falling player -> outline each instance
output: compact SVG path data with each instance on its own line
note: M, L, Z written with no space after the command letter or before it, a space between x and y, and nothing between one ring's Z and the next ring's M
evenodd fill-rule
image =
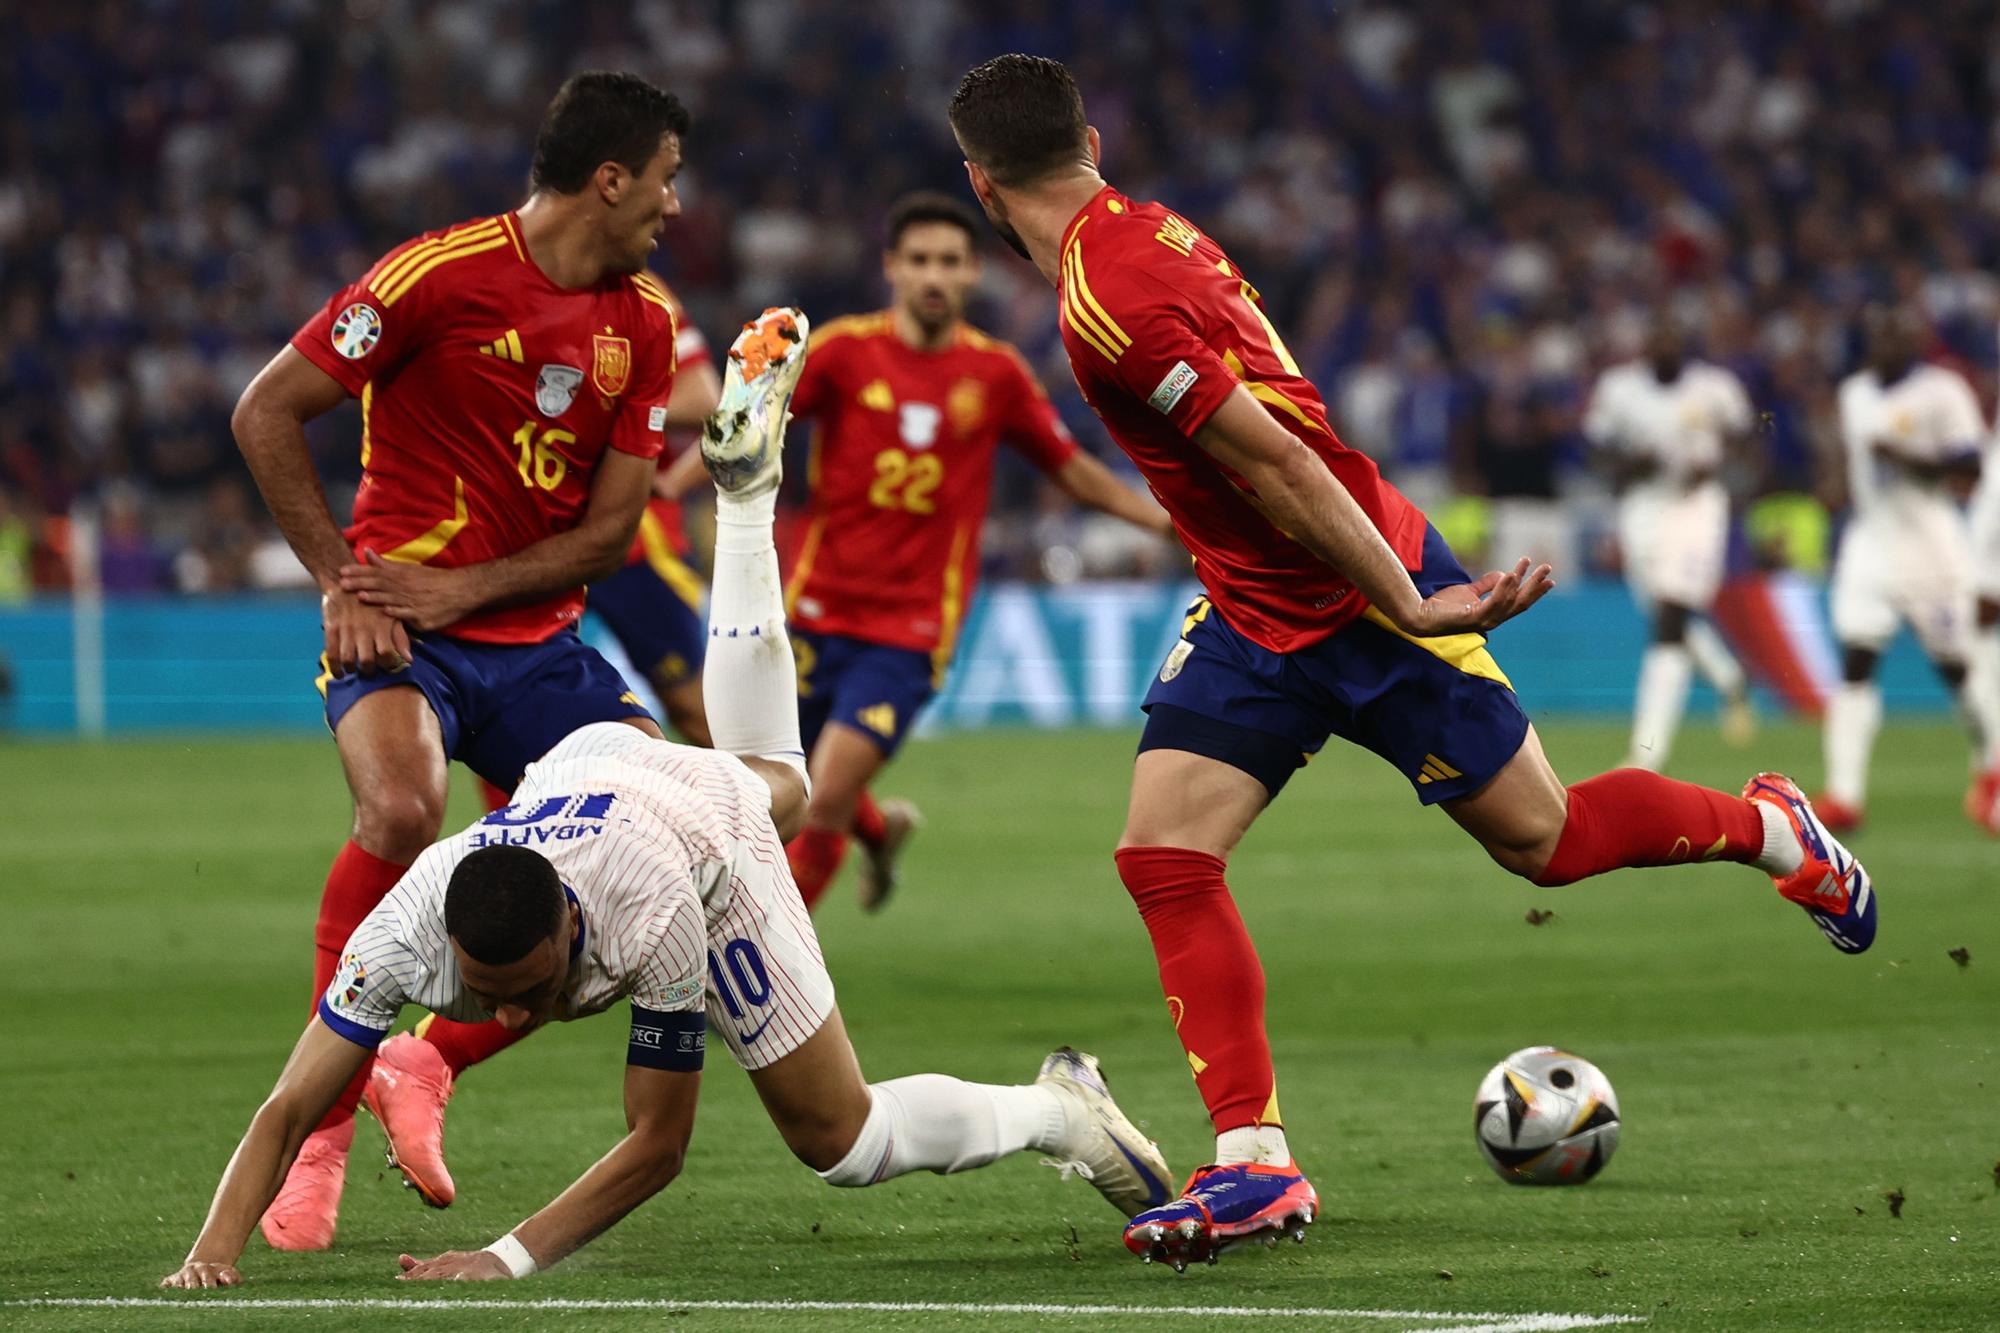
M1839 386L1838 405L1846 484L1852 511L1836 554L1832 593L1833 628L1842 650L1842 682L1827 710L1824 729L1827 787L1818 804L1825 822L1838 832L1858 827L1864 818L1869 761L1883 707L1875 676L1882 654L1905 621L1960 707L1973 741L1975 770L1984 767L1986 740L2000 729L2000 719L1980 717L1979 699L1966 690L1975 600L1970 542L1951 487L1968 488L1977 480L1986 430L1971 386L1953 370L1918 359L1925 326L1913 311L1875 307L1866 312L1867 364Z
M1753 727L1744 672L1706 617L1720 588L1728 545L1729 499L1721 474L1727 448L1746 437L1754 421L1750 402L1737 376L1719 366L1687 358L1683 335L1669 316L1655 320L1644 357L1604 371L1593 391L1584 426L1587 436L1610 456L1623 485L1618 530L1626 576L1651 621L1651 642L1641 662L1628 766L1664 770L1697 665L1724 699L1724 736L1745 744Z
M1092 1057L1064 1048L1050 1055L1031 1086L987 1086L929 1073L867 1085L845 1032L810 921L786 868L781 839L800 822L808 793L772 527L787 395L796 379L804 320L794 311L771 311L733 347L718 431L702 445L719 485L709 715L719 752L674 745L610 723L581 727L529 768L512 804L426 851L345 943L342 962L286 1066L227 1167L198 1240L164 1287L234 1287L243 1244L305 1138L407 1004L520 1029L587 1016L629 997L632 1017L622 1100L629 1133L562 1195L485 1249L400 1260L404 1279L522 1278L563 1259L665 1187L680 1171L694 1123L707 1026L718 1027L792 1151L832 1186L864 1187L920 1169L944 1173L982 1166L1012 1152L1035 1149L1086 1176L1126 1217L1168 1194L1166 1163L1112 1102Z
M895 752L943 678L978 573L980 541L999 441L1008 441L1077 502L1165 534L1169 526L1159 507L1118 481L1102 463L1077 447L1019 352L964 322L964 306L980 275L975 219L966 206L945 196L919 193L902 199L890 211L883 269L892 297L888 310L832 321L817 331L793 410L816 424L808 528L789 583L800 669L800 706L814 787L804 830L788 849L807 906L823 895L844 859L851 831L865 844L859 895L865 908L876 909L893 885L895 852L915 821L908 803L874 805L867 786Z
M719 402L720 383L705 340L670 289L646 272L634 279L664 298L677 330L674 343L676 371L664 418L668 447L662 449L650 496L622 568L588 586L588 609L602 618L634 667L645 674L677 734L689 744L709 745L700 681L706 637L701 578L683 561L687 546L679 501L691 472L700 472L699 450L684 448L676 457L671 447L677 435L688 441ZM416 1080L437 1088L440 1105L456 1075L514 1044L527 1034L488 1022L468 1024L432 1015L416 1028L421 1045L400 1039L382 1046L362 1101L383 1122L408 1111L382 1090L393 1081L413 1092ZM433 1204L449 1204L452 1185L441 1167L417 1186ZM482 779L480 785L489 811L507 805L512 793Z
M1335 733L1382 754L1509 870L1541 885L1561 885L1615 868L1726 859L1758 865L1845 952L1872 943L1876 908L1866 873L1824 829L1793 782L1767 773L1751 780L1742 799L1631 768L1563 787L1481 634L1531 606L1549 587L1547 566L1469 579L1423 515L1330 431L1321 397L1299 371L1249 282L1208 236L1166 208L1124 197L1098 175L1099 141L1066 68L1045 58L1008 54L967 73L948 110L975 192L998 231L1057 287L1062 333L1082 392L1165 504L1205 586L1152 689L1116 864L1154 943L1169 1011L1217 1133L1216 1161L1193 1174L1180 1200L1137 1216L1125 1236L1134 1253L1183 1266L1261 1230L1303 1231L1319 1204L1285 1142L1265 1028L1263 970L1224 881L1225 857L1307 756Z
M315 996L327 989L343 942L440 831L450 758L507 791L557 740L589 722L627 722L654 737L661 733L617 673L574 633L586 582L614 570L629 547L655 471L674 378L674 324L664 295L642 270L666 219L679 211L674 183L689 119L677 99L628 74L581 73L551 101L537 138L530 197L518 209L402 244L329 302L248 386L232 420L236 437L278 525L321 586L326 648L318 683L355 806L351 837L332 864L315 929ZM332 1241L361 1080L355 1080L304 1146L262 1227L277 1248L322 1249ZM361 399L363 477L347 533L334 524L312 466L303 427L350 395Z

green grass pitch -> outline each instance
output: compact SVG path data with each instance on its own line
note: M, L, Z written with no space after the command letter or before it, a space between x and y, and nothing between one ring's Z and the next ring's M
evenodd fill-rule
M1287 1129L1325 1204L1306 1246L1244 1252L1181 1276L1131 1260L1095 1192L1020 1157L980 1173L836 1193L791 1160L726 1056L713 1060L684 1178L599 1242L529 1285L439 1289L392 1283L396 1254L483 1245L545 1201L621 1133L622 1016L559 1027L467 1076L453 1104L448 1143L462 1192L451 1211L429 1212L380 1169L378 1130L363 1117L335 1249L304 1257L248 1249L242 1297L840 1301L1329 1308L1407 1316L1255 1320L1287 1328L1395 1329L1465 1325L1421 1316L1455 1311L1634 1316L1661 1330L1840 1328L1980 1329L2000 1321L2000 852L1959 815L1963 744L1948 724L1892 724L1878 749L1873 824L1856 842L1882 893L1880 941L1864 958L1841 957L1757 875L1729 865L1630 873L1552 892L1513 882L1372 757L1335 750L1301 775L1236 856L1230 878L1263 953ZM304 1020L311 915L347 810L330 744L209 738L91 746L12 743L0 751L0 1000L6 1128L0 1135L0 1299L147 1297L191 1241L220 1168ZM920 799L929 817L890 911L864 920L841 883L819 917L826 951L865 1069L877 1079L934 1068L994 1082L1026 1079L1050 1047L1070 1041L1100 1054L1121 1098L1183 1172L1204 1160L1207 1125L1164 1013L1145 938L1108 858L1124 809L1129 736L997 734L913 743L882 786ZM1543 1041L1569 1045L1603 1065L1622 1097L1627 1129L1601 1179L1573 1191L1512 1189L1489 1174L1471 1140L1471 1095L1485 1068L1511 1049ZM954 1311L740 1312L697 1307L561 1314L567 1328L1224 1328L1236 1320ZM534 1328L557 1318L547 1310L211 1310L0 1307L5 1328ZM1691 728L1677 772L1734 789L1757 764L1818 773L1816 734L1782 725L1746 759ZM1545 729L1552 758L1572 780L1617 760L1623 727L1569 723Z

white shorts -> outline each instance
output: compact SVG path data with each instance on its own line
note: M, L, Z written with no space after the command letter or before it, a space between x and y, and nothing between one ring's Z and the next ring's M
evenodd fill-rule
M766 820L759 834L743 841L731 869L728 903L709 919L707 1019L712 1032L719 1033L739 1065L747 1070L762 1069L794 1051L817 1032L834 1009L834 991L815 932L774 827Z
M1629 583L1640 600L1645 604L1669 603L1698 611L1707 611L1715 600L1725 569L1729 527L1729 500L1721 482L1708 482L1688 492L1670 493L1654 487L1637 487L1621 501L1618 526L1622 555Z
M1971 512L1971 536L1975 591L1982 598L2000 601L2000 450L1994 450L1987 459L1987 472L1982 481Z
M1888 646L1902 623L1908 623L1928 656L1935 660L1964 662L1969 654L1974 603L1969 554L1962 531L1906 531L1893 524L1859 518L1848 526L1835 561L1832 594L1832 622L1840 644L1880 651Z

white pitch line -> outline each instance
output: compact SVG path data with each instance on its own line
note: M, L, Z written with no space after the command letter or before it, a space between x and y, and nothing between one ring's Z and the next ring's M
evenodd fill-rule
M189 1308L256 1310L450 1310L653 1311L947 1313L974 1315L1020 1314L1078 1318L1126 1315L1207 1318L1337 1319L1423 1322L1419 1333L1542 1333L1645 1322L1633 1316L1607 1315L1469 1313L1303 1307L1099 1305L845 1301L775 1301L545 1298L537 1299L298 1298L294 1299L189 1296L184 1298L47 1298L0 1301L0 1308L144 1309Z

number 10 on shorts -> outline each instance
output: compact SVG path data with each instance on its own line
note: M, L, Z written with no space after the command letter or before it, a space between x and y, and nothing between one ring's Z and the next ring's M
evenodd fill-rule
M761 1008L769 1003L772 993L766 966L755 944L745 939L735 939L728 942L719 953L711 948L708 955L708 969L712 992L719 998L731 1019L741 1021L748 1010Z

